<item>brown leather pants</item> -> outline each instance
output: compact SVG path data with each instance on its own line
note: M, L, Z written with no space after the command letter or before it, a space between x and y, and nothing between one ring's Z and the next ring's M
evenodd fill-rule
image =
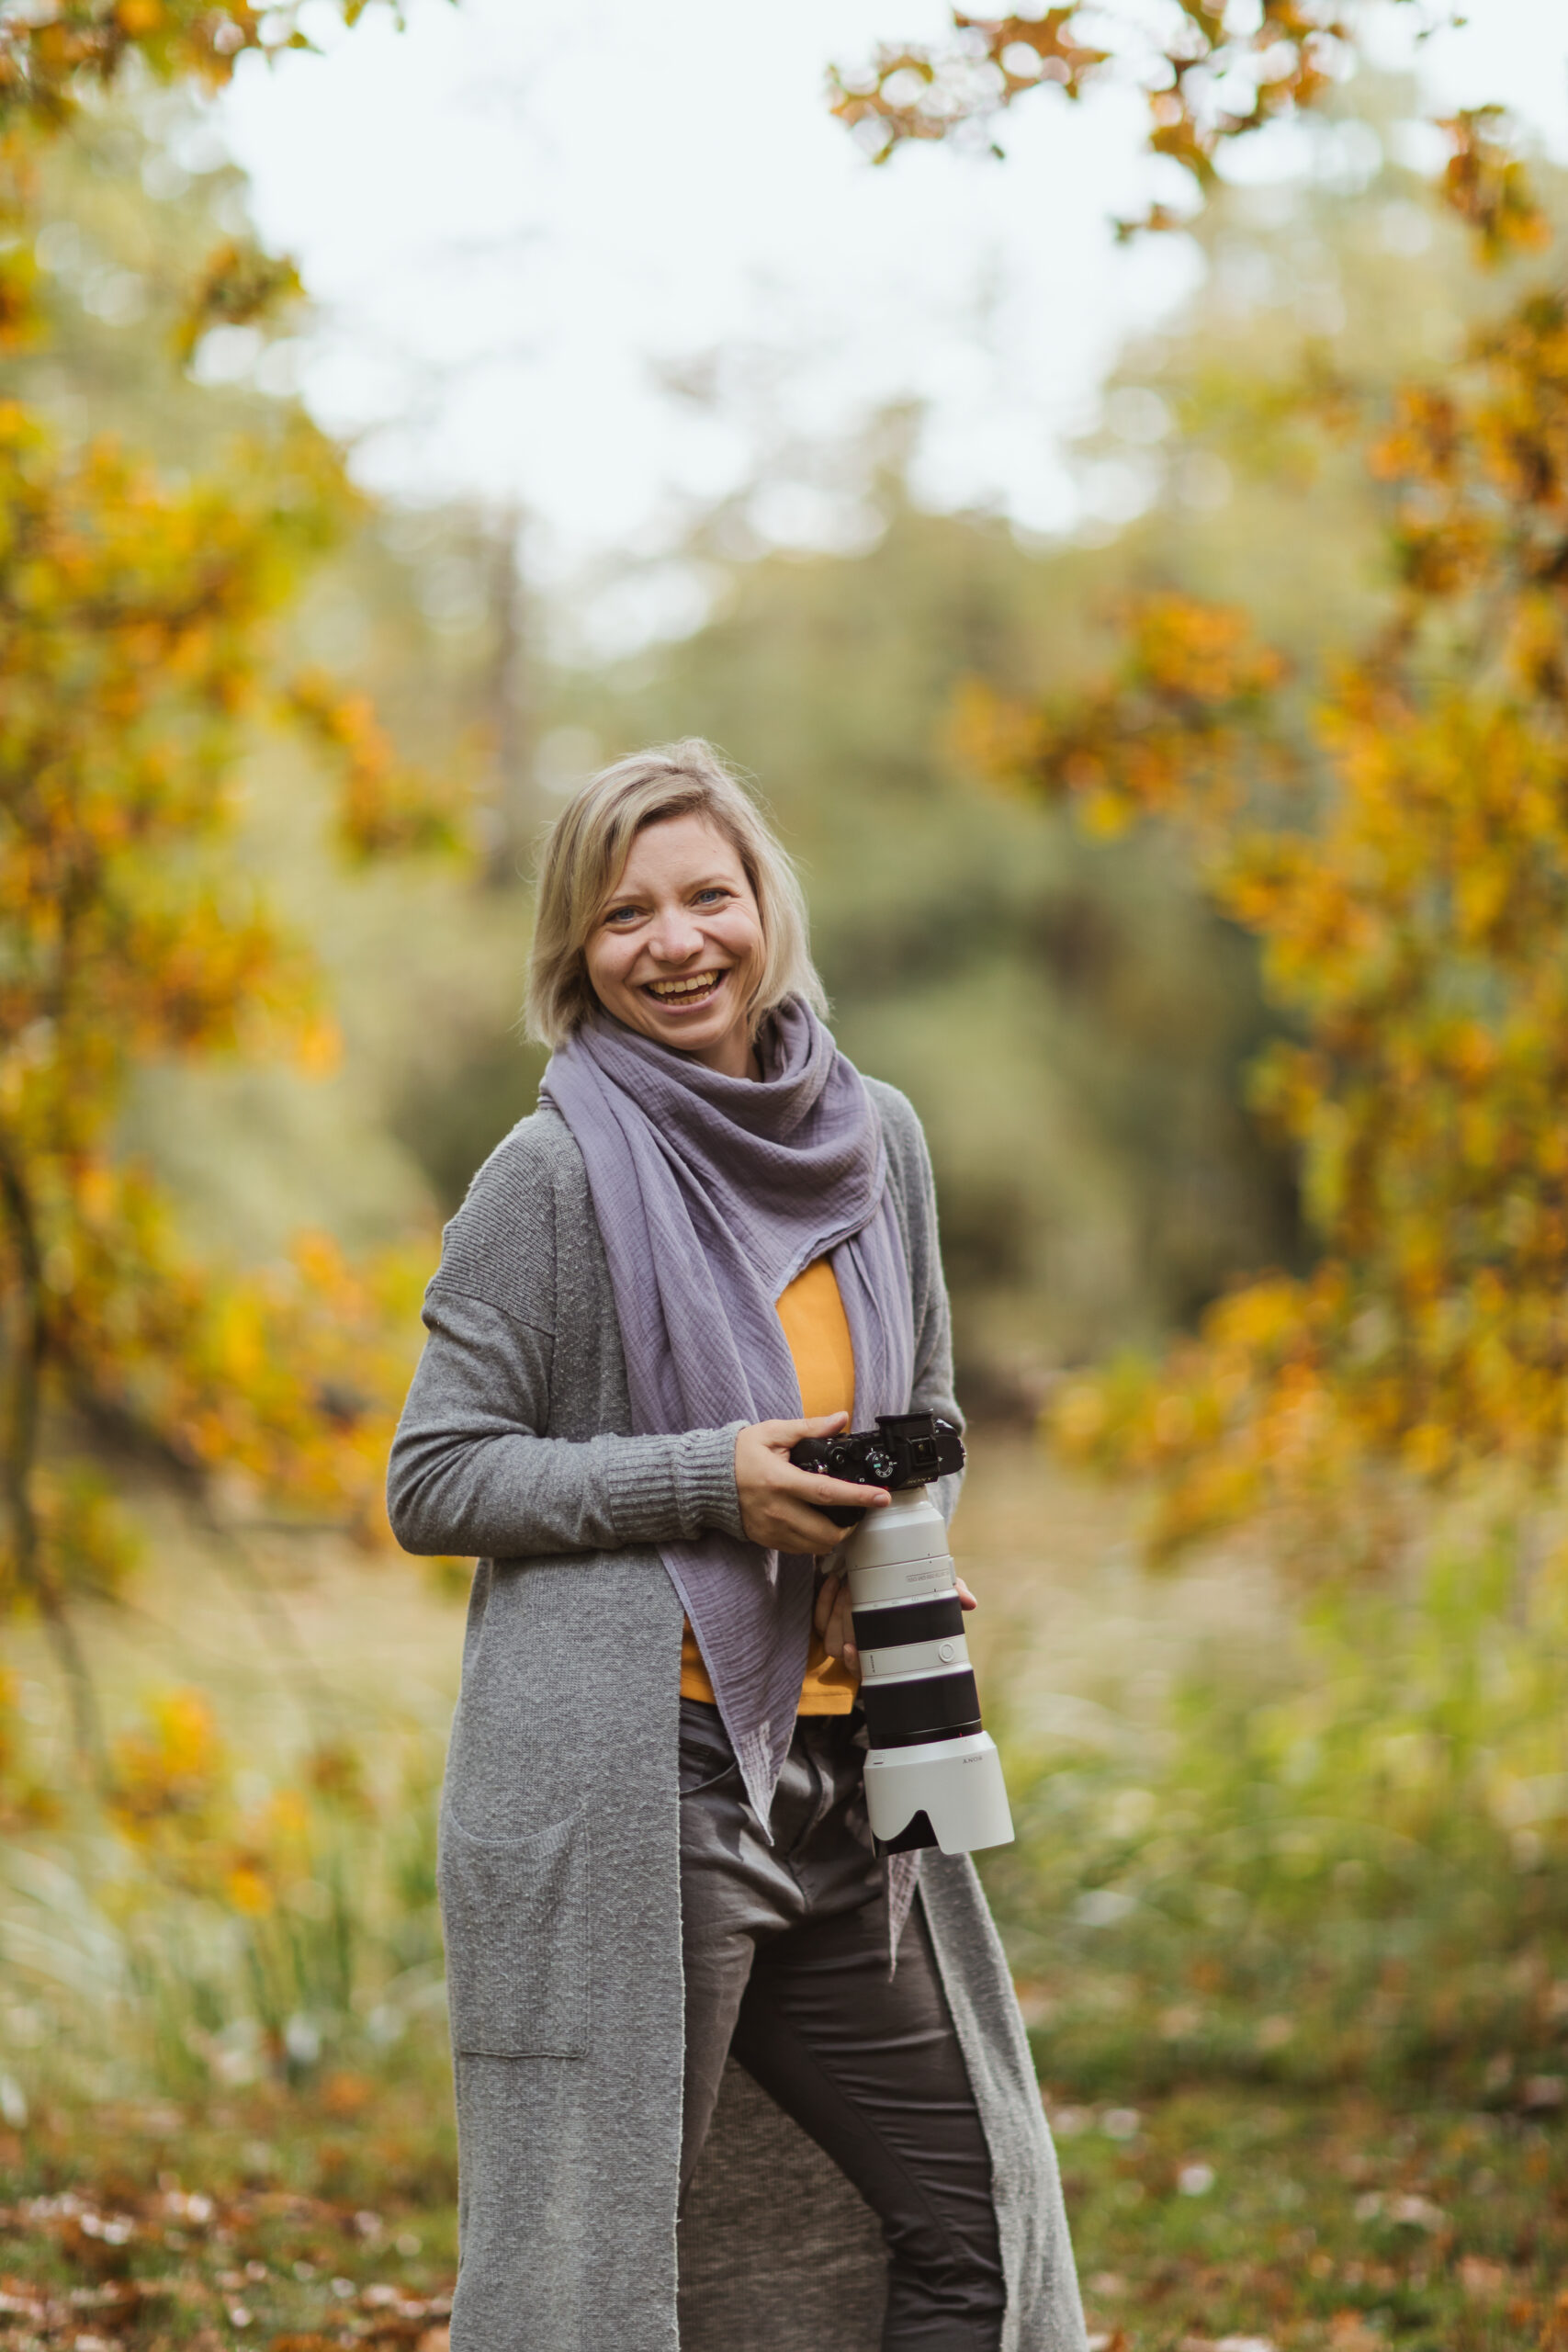
M687 2035L681 2182L689 2182L710 2124L727 2054L733 2056L837 2164L880 2219L890 2255L883 2352L997 2352L1006 2301L992 2200L990 2157L918 1901L900 1939L897 1971L889 1974L886 1872L874 1855L864 1809L856 1717L800 1717L774 1801L770 1847L746 1801L732 1751L714 1706L681 1701L682 1890Z

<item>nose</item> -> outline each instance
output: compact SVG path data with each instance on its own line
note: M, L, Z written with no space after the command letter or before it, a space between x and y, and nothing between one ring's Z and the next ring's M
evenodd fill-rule
M704 934L688 910L678 906L660 910L649 933L648 944L649 951L660 963L682 965L701 953Z

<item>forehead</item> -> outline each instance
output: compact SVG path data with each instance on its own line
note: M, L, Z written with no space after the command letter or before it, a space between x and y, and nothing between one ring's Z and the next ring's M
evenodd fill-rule
M612 888L619 890L628 885L678 887L694 879L724 877L745 884L744 865L731 838L710 819L699 811L687 811L644 824L633 840L624 866Z

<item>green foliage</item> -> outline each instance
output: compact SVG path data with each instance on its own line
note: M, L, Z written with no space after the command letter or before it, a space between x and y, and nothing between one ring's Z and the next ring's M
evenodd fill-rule
M1189 1680L1160 1724L1140 1733L1113 1709L1044 1739L987 1689L987 1706L1011 1725L1008 1770L1021 1839L986 1860L987 1883L1020 1974L1029 1981L1043 2072L1077 2095L1138 2097L1201 2077L1316 2087L1362 2082L1387 2097L1427 2093L1503 2112L1546 2110L1567 2093L1557 2072L1568 2007L1568 1775L1563 1774L1562 1725L1568 1718L1568 1583L1560 1554L1536 1566L1539 1529L1455 1523L1404 1591L1320 1595L1259 1689L1212 1672Z
M114 1837L86 1810L9 1851L0 1881L0 1955L7 2006L0 2021L0 2064L31 2100L196 2096L257 2084L317 2084L343 2067L380 2071L444 2035L444 1975L434 1898L436 1745L415 1728L382 1725L371 1774L343 1745L317 1747L260 1776L249 1760L243 1770L200 1692L164 1692L115 1741Z

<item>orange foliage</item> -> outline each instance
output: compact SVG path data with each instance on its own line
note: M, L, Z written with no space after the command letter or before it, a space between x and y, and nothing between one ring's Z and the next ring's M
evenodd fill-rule
M270 1916L288 1892L310 1878L313 1844L310 1807L301 1792L286 1788L244 1809L232 1794L232 1762L206 1695L192 1689L161 1693L147 1704L144 1723L115 1741L110 1813L117 1826L162 1878L190 1892L217 1898L228 1908L254 1920Z
M884 42L865 67L829 72L830 108L880 164L903 144L981 134L999 155L991 130L998 116L1043 89L1077 102L1098 80L1131 76L1146 95L1148 150L1182 166L1199 195L1212 188L1224 146L1280 119L1320 106L1344 77L1355 40L1350 14L1334 0L1270 0L1240 14L1211 0L1179 0L1160 14L1114 16L1092 0L1064 0L1038 14L982 17L953 10L953 38L942 47ZM1547 226L1511 148L1505 109L1487 106L1460 112L1440 124L1451 149L1442 185L1445 200L1476 232L1489 261L1547 242ZM1120 236L1181 226L1183 214L1157 201L1140 220L1117 223Z
M1486 261L1498 262L1516 249L1540 249L1550 242L1550 226L1529 187L1523 165L1510 150L1505 109L1495 105L1460 112L1441 124L1452 148L1444 174L1444 192L1450 205L1477 234Z
M960 759L995 779L1046 795L1070 794L1093 830L1112 834L1138 818L1179 813L1212 826L1225 822L1255 789L1263 768L1277 769L1280 762L1258 726L1270 695L1285 674L1280 657L1254 643L1245 616L1174 594L1145 598L1120 615L1125 646L1116 673L1097 695L1033 710L1006 702L977 680L967 684L955 710L953 747Z
M52 5L0 10L0 231L26 232L38 142L67 130L85 94L111 87L130 63L160 83L183 82L211 91L229 82L241 55L312 47L297 22L300 0L254 9L244 0L51 0ZM186 352L208 324L253 319L299 288L290 264L269 259L247 246L228 245L209 263L187 324ZM0 350L21 348L36 338L40 325L33 298L35 269L28 244L13 241L0 258ZM368 0L333 0L338 14L350 24L363 13Z
M54 130L69 120L84 88L111 85L132 55L158 81L187 80L211 89L230 80L237 59L250 50L310 47L296 23L298 5L252 8L245 0L54 0L52 6L8 10L0 21L0 135ZM362 15L367 0L338 0L338 13L350 24Z
M1011 786L1077 803L1094 824L1156 814L1191 828L1222 906L1262 942L1266 982L1293 1030L1256 1072L1258 1106L1295 1145L1324 1258L1310 1279L1270 1276L1220 1302L1157 1374L1122 1367L1070 1384L1053 1412L1055 1436L1077 1457L1157 1473L1165 1497L1156 1540L1166 1548L1265 1505L1288 1505L1339 1563L1384 1541L1368 1493L1385 1474L1428 1482L1487 1463L1542 1482L1562 1474L1568 1434L1568 301L1552 290L1531 293L1483 335L1443 387L1407 387L1367 455L1387 494L1399 593L1392 625L1320 693L1314 741L1294 743L1274 702L1281 666L1250 643L1239 616L1165 595L1130 616L1122 666L1102 690L1056 709L1000 711L973 692L963 715L972 758L999 767Z
M129 1569L132 1545L100 1480L44 1457L49 1417L69 1408L77 1427L136 1448L199 1492L218 1471L372 1537L381 1529L381 1461L405 1366L388 1335L412 1306L411 1268L401 1258L355 1270L321 1236L301 1236L288 1264L241 1276L201 1268L184 1255L150 1177L116 1159L112 1135L129 1071L150 1057L282 1050L320 1069L334 1051L312 961L278 926L232 857L235 763L257 723L287 718L329 752L342 778L338 829L355 856L450 843L452 817L399 766L367 705L316 676L279 688L273 630L308 562L357 510L336 449L300 418L268 445L242 447L209 479L173 483L107 439L64 454L39 418L0 402L0 1609L39 1610L76 1691L78 1738L90 1739L93 1718L69 1606L78 1592L112 1590ZM68 124L83 86L110 80L133 53L154 76L225 80L237 53L289 31L288 10L254 14L238 0L64 0L0 22L0 227L30 234L33 148ZM297 284L288 266L227 245L211 257L191 327L253 317ZM188 1708L118 1759L129 1821L152 1772L200 1748L198 1713ZM27 268L0 267L0 338L30 334Z
M883 162L905 141L942 140L976 127L987 132L998 114L1040 89L1054 89L1073 101L1107 73L1133 71L1147 95L1149 149L1182 165L1201 191L1212 185L1223 144L1290 113L1316 106L1335 85L1348 58L1351 37L1345 14L1329 0L1268 0L1244 17L1207 0L1180 0L1160 18L1122 17L1115 50L1100 47L1114 21L1090 0L1066 0L1038 16L975 17L954 9L953 41L942 48L884 44L863 70L834 70L829 83L833 112L863 140L874 161ZM1157 204L1140 222L1121 224L1122 233L1175 226L1178 215Z

